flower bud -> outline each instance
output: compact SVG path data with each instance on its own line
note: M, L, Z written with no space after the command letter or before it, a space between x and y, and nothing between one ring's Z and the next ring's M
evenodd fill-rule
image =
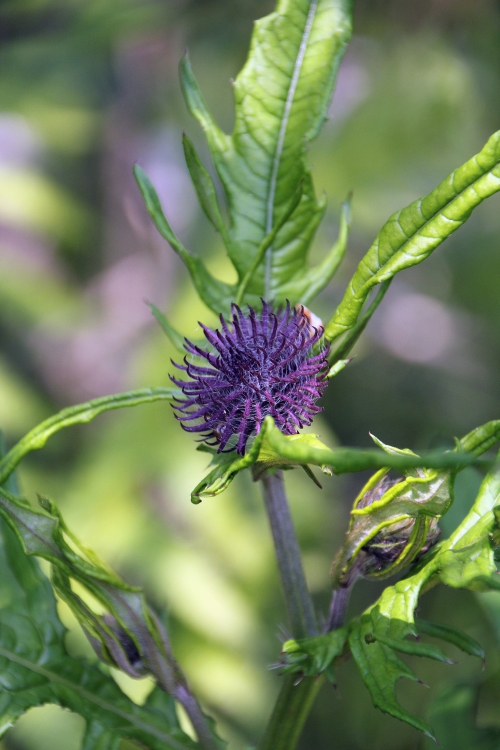
M395 574L417 559L436 543L440 533L437 520L449 506L451 499L451 484L449 472L441 472L418 469L410 473L404 478L392 479L387 476L388 469L382 469L371 478L355 501L351 514L351 523L344 543L333 562L332 571L334 589L349 587L359 577L374 579L382 579Z
M420 557L437 542L440 532L437 518L429 517L424 533L416 534L416 524L421 520L414 517L407 517L382 527L379 532L362 547L363 561L359 572L362 577L380 579L390 576L406 565ZM398 479L394 479L384 476L380 482L371 490L366 492L356 506L358 509L367 507L380 500L387 491L402 481ZM412 541L412 534L416 538Z
M143 664L141 655L136 644L112 615L96 616L94 617L93 628L95 634L91 632L89 627L82 626L90 643L100 660L118 668L133 678L139 678L148 673Z

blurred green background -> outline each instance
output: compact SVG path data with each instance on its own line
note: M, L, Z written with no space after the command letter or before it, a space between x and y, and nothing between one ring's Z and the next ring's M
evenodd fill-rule
M136 160L150 174L176 232L222 277L231 274L217 237L198 208L182 157L181 134L185 129L208 162L203 137L182 103L177 76L178 61L188 46L197 78L219 123L229 131L232 123L231 83L244 61L254 20L272 10L272 0L1 0L0 9L0 422L10 444L37 422L66 405L129 388L167 384L174 351L153 320L145 299L165 310L183 334L197 336L198 320L213 321L193 292L177 258L148 221L130 172ZM285 613L259 488L243 475L221 496L194 507L188 495L205 470L206 458L176 423L169 408L158 404L106 416L53 438L45 450L29 458L19 474L24 493L50 495L59 503L71 528L132 583L143 585L153 606L168 610L174 648L192 683L236 750L248 747L264 724L280 679L268 666L277 659ZM354 191L354 221L348 257L333 283L316 301L313 312L328 319L358 261L389 214L432 189L447 173L477 152L500 123L500 3L496 0L357 0L354 37L342 66L328 122L310 152L317 190L328 194L329 210L312 252L321 257L336 236L340 204L349 190ZM388 443L416 450L440 446L500 413L500 199L498 195L476 210L470 221L423 264L397 278L357 349L355 361L331 382L316 429L329 445L370 446L369 430ZM500 594L477 595L440 588L423 597L420 614L464 628L487 648L486 667L456 652L457 666L411 663L430 690L413 683L399 685L403 705L433 720L444 749L497 747L492 732L500 723ZM374 710L352 662L340 670L338 690L325 686L307 724L300 750L414 750L431 748L417 732ZM349 505L365 477L325 478L322 492L299 471L287 476L292 506L304 552L307 576L320 608L328 610L329 565L346 526ZM43 707L28 713L0 744L3 750L77 750L82 733L82 719L56 707ZM472 502L482 477L471 468L458 479L457 503L442 524L448 534ZM67 610L60 606L72 652L93 656ZM352 613L359 612L380 593L380 585L362 583L354 590ZM143 701L151 685L116 676L126 693Z

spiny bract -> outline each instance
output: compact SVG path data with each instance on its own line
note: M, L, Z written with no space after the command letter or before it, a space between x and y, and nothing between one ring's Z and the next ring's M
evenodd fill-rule
M305 425L310 425L314 416L322 409L315 404L327 386L328 348L320 343L320 352L314 353L313 348L322 338L324 328L312 326L303 308L292 309L288 302L284 310L273 312L271 306L264 302L262 312L257 313L251 307L246 314L236 305L232 305L232 319L228 322L220 315L221 328L214 331L201 324L206 338L216 352L208 352L186 340L185 347L188 353L205 359L209 367L196 365L184 359L185 364L175 366L187 373L191 380L181 381L171 377L172 381L183 390L184 397L174 407L180 413L176 415L186 431L202 433L202 439L210 445L218 445L218 453L236 448L238 453L243 454L249 438L259 432L264 418L268 415L272 416L280 430L287 435L295 434Z

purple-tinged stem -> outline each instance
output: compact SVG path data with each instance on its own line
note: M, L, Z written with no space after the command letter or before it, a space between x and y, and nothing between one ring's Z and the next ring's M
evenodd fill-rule
M315 613L303 570L301 554L286 495L281 470L274 474L267 474L262 479L264 499L275 547L276 555L284 593L292 635L296 638L318 635Z

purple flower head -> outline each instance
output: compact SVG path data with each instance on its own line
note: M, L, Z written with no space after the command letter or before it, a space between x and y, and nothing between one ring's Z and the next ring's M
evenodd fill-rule
M244 454L248 438L259 433L264 418L268 415L272 416L280 430L287 435L295 434L305 425L310 425L315 414L322 410L315 403L326 388L328 367L328 347L324 347L314 355L313 348L323 336L323 328L312 327L303 307L292 310L288 302L284 310L273 312L271 306L263 302L262 313L257 313L251 307L246 314L236 305L232 305L232 319L228 322L220 315L221 328L213 331L201 324L206 338L215 351L210 353L186 340L185 347L188 353L204 358L209 366L199 366L184 359L185 365L174 365L186 372L190 379L186 381L170 378L183 391L184 397L174 407L178 412L176 416L186 431L202 433L202 440L211 445L218 445L218 453L236 448L238 453Z

